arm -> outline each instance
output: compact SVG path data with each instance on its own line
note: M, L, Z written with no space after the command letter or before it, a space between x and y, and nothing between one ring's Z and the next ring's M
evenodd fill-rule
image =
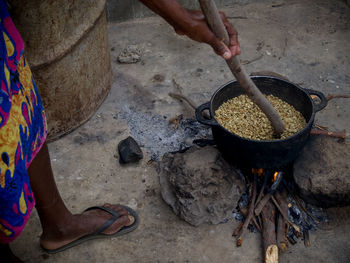
M224 13L221 12L220 14L230 38L230 45L227 47L223 42L219 40L209 28L201 11L189 10L184 8L175 0L139 0L144 4L167 21L171 25L172 25L176 33L182 35L186 35L193 40L200 42L210 44L216 53L226 59L228 59L235 55L239 55L241 52L237 36L237 32L227 19Z

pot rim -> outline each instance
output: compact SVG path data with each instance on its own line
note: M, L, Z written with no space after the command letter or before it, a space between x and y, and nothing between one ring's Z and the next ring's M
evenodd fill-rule
M274 79L280 81L285 82L292 85L296 88L303 92L305 95L309 100L312 106L312 113L309 120L304 128L300 130L296 133L291 136L288 137L283 139L265 140L258 140L250 139L243 137L240 136L229 131L225 128L217 121L215 117L215 112L213 115L213 110L212 108L213 102L218 93L227 86L233 83L237 83L237 80L232 80L223 85L216 90L212 96L210 100L210 105L209 109L211 117L215 120L217 126L224 130L226 132L233 136L240 138L240 139L248 142L261 143L278 143L290 140L299 136L305 132L309 129L310 129L314 121L315 113L315 105L313 100L305 89L296 84L281 78L276 77L272 76L261 75L258 75L254 76L250 76L251 79L262 79L260 78Z

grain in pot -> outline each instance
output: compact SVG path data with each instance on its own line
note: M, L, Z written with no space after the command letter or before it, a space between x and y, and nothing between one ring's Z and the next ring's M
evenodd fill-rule
M232 133L248 139L257 140L274 140L274 130L270 122L266 116L255 103L253 103L247 95L241 95L224 102L215 112L215 118L218 122L222 126ZM298 132L306 126L306 121L302 114L296 110L293 106L282 100L272 95L265 96L277 111L281 117L285 126L285 131L281 134L281 139L286 138Z

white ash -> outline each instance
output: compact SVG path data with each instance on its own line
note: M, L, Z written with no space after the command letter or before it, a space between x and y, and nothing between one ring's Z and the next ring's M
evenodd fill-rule
M127 107L126 106L120 116L127 121L130 131L131 136L139 143L141 147L144 147L147 153L151 156L152 160L157 160L165 154L165 153L179 151L191 146L194 139L211 138L211 132L210 128L199 123L193 119L185 119L181 121L176 129L173 125L169 123L169 120L160 115L152 115L148 113L140 112L136 112Z

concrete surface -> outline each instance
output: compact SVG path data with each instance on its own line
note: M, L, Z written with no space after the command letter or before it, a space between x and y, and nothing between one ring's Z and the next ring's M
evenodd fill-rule
M177 218L160 197L158 177L154 164L149 161L154 150L149 146L142 148L146 157L138 164L121 166L115 156L118 142L130 135L152 129L152 116L163 117L165 125L169 119L177 115L193 116L193 112L168 96L168 92L176 90L170 81L174 78L184 88L184 92L198 103L206 103L217 88L232 78L223 61L213 53L209 47L176 35L161 18L153 17L118 24L114 23L109 24L110 47L115 78L111 92L97 113L87 123L70 134L49 145L54 173L61 193L69 208L74 212L79 212L89 206L106 202L121 203L136 208L141 218L141 223L138 229L132 233L119 238L92 241L56 255L47 255L39 248L40 224L37 214L33 213L23 233L13 244L14 251L27 262L221 262L262 262L261 241L259 234L245 233L242 247L236 248L230 233L239 224L232 219L226 224L193 227ZM225 10L239 31L242 48L242 61L259 59L245 66L247 71L270 70L284 75L306 88L316 89L326 93L349 93L350 71L350 10L344 1L306 0L276 1L274 5L263 3L236 5ZM331 215L335 220L328 226L311 234L311 247L305 248L301 240L281 256L281 262L350 262L350 214L349 209L333 209ZM316 115L316 123L336 130L350 129L350 113L349 100L339 99L331 101L326 109ZM117 55L129 44L136 44L145 48L141 63L133 64L117 64ZM140 114L150 121L147 127L138 126L129 119ZM165 77L162 81L152 80L157 73Z
M108 20L111 22L123 21L132 19L137 18L141 18L151 16L155 14L147 8L138 0L131 0L127 1L123 0L107 0L107 10ZM226 6L232 6L232 4L246 4L256 2L275 2L272 0L215 0L217 7L222 8ZM198 0L178 0L179 3L185 7L192 9L199 8Z

